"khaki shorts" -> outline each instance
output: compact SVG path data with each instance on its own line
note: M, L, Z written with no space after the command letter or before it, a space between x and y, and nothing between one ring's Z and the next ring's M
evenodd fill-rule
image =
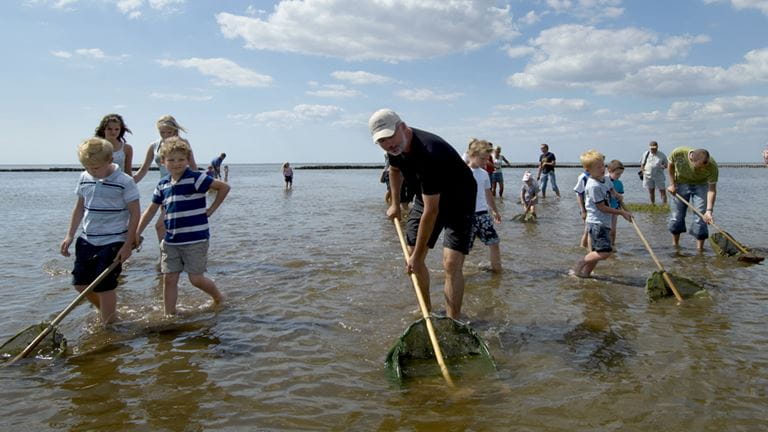
M665 189L665 175L663 171L662 171L650 176L645 175L643 180L643 184L645 189Z
M207 268L207 255L209 244L208 240L196 243L179 245L168 244L163 240L160 245L161 255L161 273L178 273L183 271L189 274L202 274L206 272Z

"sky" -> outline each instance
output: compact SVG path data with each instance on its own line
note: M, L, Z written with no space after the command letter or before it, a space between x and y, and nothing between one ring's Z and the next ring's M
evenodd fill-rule
M510 1L454 0L310 0L278 1L208 0L10 0L0 2L0 74L0 164L77 165L76 146L91 135L104 114L120 113L133 133L126 137L134 149L134 164L139 164L150 143L159 137L154 123L161 115L172 114L184 128L198 160L207 161L226 151L228 163L383 163L383 151L371 141L366 119L381 107L395 109L409 126L437 133L463 153L471 138L486 139L501 147L510 162L537 161L540 143L548 143L560 162L576 162L580 153L592 147L623 162L638 162L649 141L656 140L665 153L680 145L706 148L720 162L760 162L760 152L768 143L768 0L514 0Z

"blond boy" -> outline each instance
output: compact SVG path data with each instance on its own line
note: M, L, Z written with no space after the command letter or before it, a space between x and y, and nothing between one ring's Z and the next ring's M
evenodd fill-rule
M501 223L501 217L497 209L492 191L490 178L488 173L484 168L489 161L491 149L490 143L484 140L473 139L470 143L467 153L470 168L477 184L477 190L470 248L478 236L482 242L490 248L491 271L498 273L502 271L500 255L499 237L493 226L494 222Z
M154 192L152 202L143 213L139 222L138 233L142 232L160 207L164 208L166 233L161 243L161 268L164 284L164 306L166 315L175 315L178 293L178 282L181 271L187 272L191 284L211 296L215 304L222 302L223 297L212 280L205 276L209 240L208 219L222 203L230 189L229 185L202 173L189 169L191 149L187 141L178 137L172 137L165 140L159 152L162 162L169 174L161 179ZM206 208L206 192L210 189L218 191L211 206Z
M113 146L108 140L94 137L84 141L78 146L78 157L85 170L80 176L75 192L78 197L72 213L68 232L60 246L60 252L63 256L70 257L69 248L82 221L82 230L76 241L72 283L80 293L115 261L123 262L129 258L137 237L136 233L140 212L138 190L132 178L123 172L113 161ZM121 271L121 263L85 297L99 309L102 323L109 324L115 320L117 298L115 291Z
M580 160L584 168L590 175L585 186L584 198L587 228L591 241L591 251L578 261L570 273L579 277L589 277L598 262L608 258L613 250L610 237L611 227L611 214L621 215L630 222L632 214L623 209L615 209L610 207L609 202L611 187L610 181L605 178L605 171L604 156L595 150L590 150L580 155Z

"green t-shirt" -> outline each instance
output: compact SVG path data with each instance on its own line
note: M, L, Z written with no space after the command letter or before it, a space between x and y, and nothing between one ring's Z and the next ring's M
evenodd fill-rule
M675 183L682 184L712 184L717 183L719 172L717 165L714 159L710 156L708 164L696 171L688 158L688 154L695 149L691 147L677 147L668 157L670 164L674 164L675 172Z

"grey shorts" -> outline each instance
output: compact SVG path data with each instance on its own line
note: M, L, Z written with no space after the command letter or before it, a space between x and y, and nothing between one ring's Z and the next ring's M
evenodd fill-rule
M186 272L189 274L202 274L206 272L207 268L207 255L209 244L208 240L196 243L179 245L168 244L163 240L160 245L161 255L161 273L171 273Z
M591 250L597 252L611 252L613 251L610 238L610 228L601 224L591 223L587 223L587 228L591 241Z
M661 171L654 175L648 176L650 175L644 175L643 181L643 185L645 189L666 189L665 180L665 175L663 171Z

